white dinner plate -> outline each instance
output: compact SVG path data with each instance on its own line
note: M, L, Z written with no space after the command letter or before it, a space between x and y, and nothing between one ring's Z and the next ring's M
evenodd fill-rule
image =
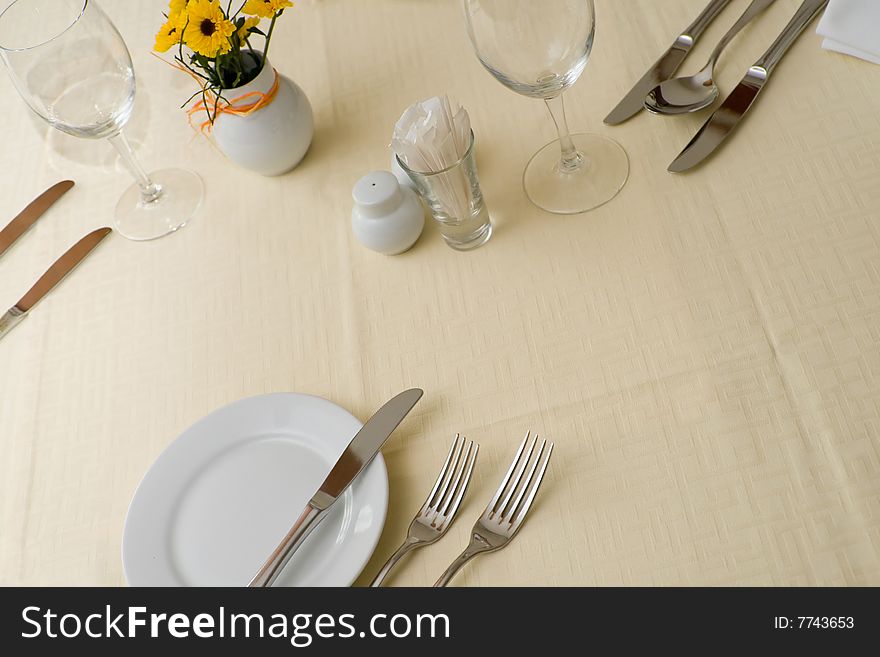
M123 566L130 586L245 586L288 531L362 424L344 409L324 399L295 393L279 393L244 399L217 410L190 427L167 447L141 480L128 510L123 537ZM376 547L385 521L388 499L388 483L385 462L380 453L340 499L293 557L276 582L275 586L349 586L357 578Z

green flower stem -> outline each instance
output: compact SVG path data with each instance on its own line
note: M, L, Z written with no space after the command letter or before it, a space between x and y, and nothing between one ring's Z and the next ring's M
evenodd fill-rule
M274 15L271 21L269 29L266 38L263 55L263 65L267 61L267 57L269 49L271 39L273 32L277 19L280 14L280 13Z

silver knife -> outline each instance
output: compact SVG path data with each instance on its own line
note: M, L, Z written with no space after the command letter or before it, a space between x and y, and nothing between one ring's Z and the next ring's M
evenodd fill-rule
M2 338L26 317L27 313L88 255L112 230L107 227L95 230L82 238L62 255L38 280L25 295L0 318L0 338Z
M74 186L74 181L66 180L54 185L41 194L25 208L6 226L0 232L0 256L19 238L59 199Z
M421 389L410 389L396 396L381 407L358 432L340 457L319 489L312 498L290 530L250 583L248 587L267 587L272 585L295 552L319 523L324 519L332 506L372 460L391 434L424 394Z
M605 124L616 125L629 119L643 109L646 95L662 82L670 78L678 69L699 38L722 10L729 4L731 0L712 0L695 21L678 36L672 46L636 84L624 98L604 120Z
M795 15L780 35L767 51L748 71L742 80L668 168L671 173L680 173L688 170L699 164L714 153L739 124L764 88L771 74L791 46L805 29L825 6L829 0L805 0Z

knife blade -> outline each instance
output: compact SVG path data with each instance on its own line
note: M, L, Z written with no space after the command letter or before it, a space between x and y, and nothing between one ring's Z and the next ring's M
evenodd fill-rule
M383 405L360 429L349 444L291 529L251 581L248 587L264 587L271 586L295 552L313 530L325 517L332 506L373 459L388 438L424 394L421 389L411 389L399 394Z
M82 238L65 252L37 281L23 297L0 318L0 340L25 318L28 312L63 279L112 231L107 227L95 230Z
M642 110L648 93L664 81L672 77L681 65L699 38L722 10L729 4L731 0L712 0L695 21L682 32L667 51L648 71L603 121L609 125L617 125L627 120Z
M0 231L0 257L16 241L56 202L68 191L74 186L74 181L66 180L55 184L40 195L20 212L13 220Z
M668 170L673 173L682 173L700 164L716 151L742 121L765 87L772 73L782 58L799 36L825 6L829 0L805 0L799 9L783 31L761 58L749 69L742 80L707 121L673 162L669 165Z

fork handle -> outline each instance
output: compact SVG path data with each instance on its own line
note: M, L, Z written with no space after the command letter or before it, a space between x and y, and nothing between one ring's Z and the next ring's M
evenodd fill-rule
M413 539L407 538L404 542L387 561L371 583L369 587L380 587L387 576L400 560L411 551L417 547L425 544Z
M490 551L485 546L472 542L452 563L434 585L434 587L446 587L449 583L463 566L477 555Z

